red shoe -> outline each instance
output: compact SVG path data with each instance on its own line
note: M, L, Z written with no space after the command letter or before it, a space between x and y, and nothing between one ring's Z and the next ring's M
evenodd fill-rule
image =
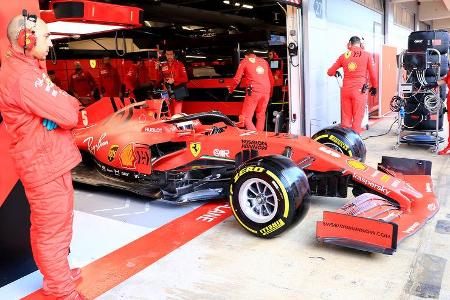
M79 280L81 277L81 268L74 268L70 270L72 280L75 281ZM47 296L51 295L51 293L48 289L45 280L43 283L43 293L46 297Z
M442 150L438 152L438 155L445 155L450 154L450 143L447 147Z

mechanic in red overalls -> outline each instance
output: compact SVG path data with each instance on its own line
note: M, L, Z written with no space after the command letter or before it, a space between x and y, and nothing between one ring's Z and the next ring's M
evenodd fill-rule
M79 61L74 62L75 72L71 75L69 85L69 92L75 97L79 99L82 98L88 98L93 99L94 91L96 87L95 81L91 74L87 71L83 70Z
M174 50L166 50L163 55L167 58L167 62L161 62L160 67L163 80L166 85L170 85L170 88L173 90L180 86L180 85L188 83L188 78L186 70L184 64L175 58ZM178 114L182 112L182 99L175 99L171 104L171 109L172 115Z
M445 77L436 83L429 84L425 87L430 88L434 88L440 85L448 84L447 85L447 90L450 91L450 70ZM442 150L437 153L440 155L445 155L450 154L450 134L449 132L448 142L447 146ZM447 110L449 110L450 108L450 92L448 92L447 95ZM450 125L450 112L448 111L447 112L448 122Z
M284 67L283 61L274 50L270 50L268 53L268 58L274 80L273 94L272 101L278 101L282 100L283 73ZM272 68L273 61L277 64L277 68Z
M143 101L146 97L146 92L147 86L149 82L149 78L148 71L141 59L133 59L132 64L128 70L125 76L125 90L130 97L135 97L139 101Z
M116 68L111 65L110 57L103 57L103 64L100 70L99 83L101 95L104 97L118 97L120 93L121 82L120 79L119 74Z
M54 70L49 70L48 73L48 75L50 79L54 84L60 88L61 88L62 84L60 80L57 78Z
M233 79L233 86L229 87L229 92L232 93L237 86L242 80L246 85L246 94L243 105L241 115L243 119L246 129L253 130L263 131L265 126L266 112L267 106L272 93L273 83L273 76L267 61L255 55L253 50L247 50L245 53L245 57L240 63ZM252 120L255 113L256 113L256 126L254 125Z
M348 51L341 55L333 65L328 70L327 74L330 76L341 76L337 70L342 67L344 72L343 86L341 90L341 126L351 128L359 134L362 132L361 124L364 117L367 100L366 90L368 89L367 84L367 73L369 73L371 85L372 86L369 91L372 96L376 95L377 91L377 80L375 76L375 72L373 67L371 55L363 49L360 38L354 35L349 41L348 46Z
M7 27L8 37L11 44L2 63L0 71L0 108L7 131L11 138L10 153L15 163L16 170L23 185L30 205L31 217L30 239L34 259L44 278L43 287L44 293L62 299L84 299L76 290L75 282L81 275L80 269L70 270L68 261L69 247L72 238L73 200L74 195L70 170L81 161L80 153L75 145L71 130L78 122L79 102L55 85L49 78L40 62L45 62L51 43L47 26L42 20L33 15L25 16L20 15L13 18Z
M160 66L158 58L151 58L148 62L148 72L150 84L154 87L156 87L160 86L162 79L162 75L160 71Z

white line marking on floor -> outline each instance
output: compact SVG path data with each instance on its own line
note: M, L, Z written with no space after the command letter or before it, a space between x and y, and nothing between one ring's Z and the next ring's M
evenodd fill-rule
M119 210L126 209L130 207L130 199L127 198L125 201L125 205L120 207L112 208L102 209L92 211L94 212L102 212L115 210Z

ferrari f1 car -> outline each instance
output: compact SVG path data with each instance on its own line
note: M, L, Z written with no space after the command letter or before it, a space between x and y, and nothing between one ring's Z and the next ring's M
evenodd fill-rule
M271 238L286 230L294 221L307 210L309 195L347 198L347 192L351 187L354 198L336 212L325 211L322 221L317 222L317 238L321 241L372 252L391 254L396 250L398 242L415 233L438 211L439 205L433 192L431 176L431 162L402 158L384 157L376 170L364 163L366 149L359 135L348 129L333 127L322 130L313 137L299 136L274 132L258 132L241 129L225 115L216 111L170 117L166 100L152 100L126 105L118 98L105 98L80 111L80 126L74 132L76 141L84 160L72 173L75 181L127 190L147 197L179 203L228 197L233 214L240 225L254 235L265 238Z

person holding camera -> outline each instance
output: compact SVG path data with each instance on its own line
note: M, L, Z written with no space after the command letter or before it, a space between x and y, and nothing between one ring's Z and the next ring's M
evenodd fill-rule
M369 90L370 95L375 96L377 92L377 80L373 66L371 55L365 51L361 39L356 36L352 36L347 45L348 51L341 55L333 65L327 71L328 76L342 77L338 69L342 67L344 72L343 86L341 90L341 126L351 128L359 134L362 132L361 124L364 117L367 100L367 90ZM367 84L367 72L369 74L371 85L370 90Z
M184 64L175 58L174 50L166 50L163 55L160 59L160 68L163 80L165 85L169 92L175 100L171 103L172 109L171 108L172 115L178 114L182 112L182 99L180 98L177 99L177 90L184 90L184 94L187 94L186 86L185 85L188 81L187 73Z

